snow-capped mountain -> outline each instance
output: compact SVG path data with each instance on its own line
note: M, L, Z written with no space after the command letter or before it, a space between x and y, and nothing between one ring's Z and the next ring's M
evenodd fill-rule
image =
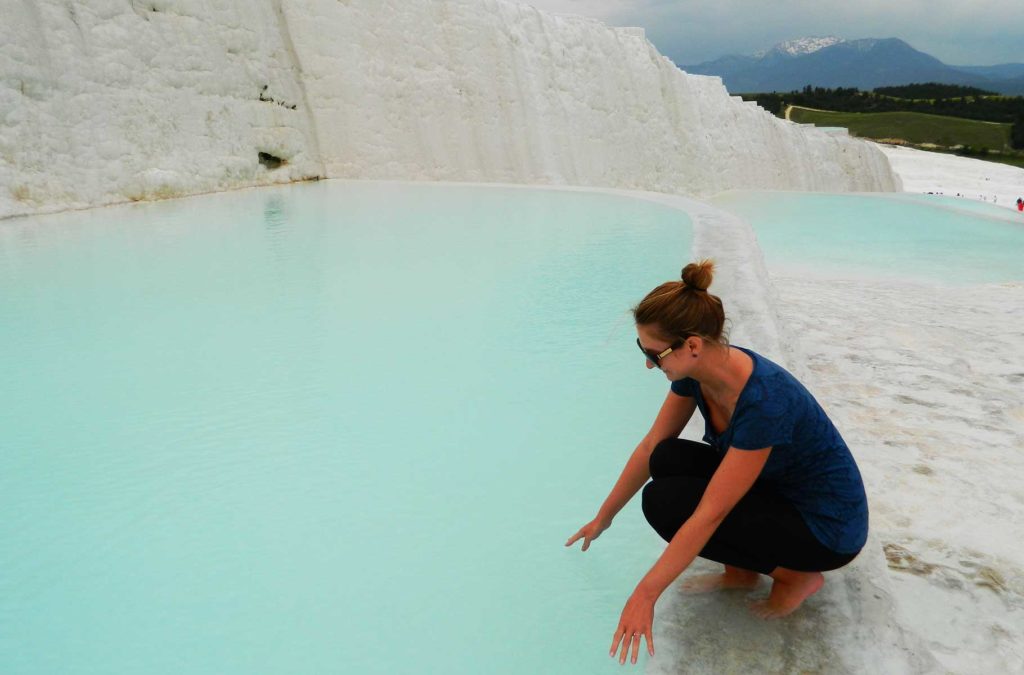
M777 44L770 49L755 54L756 57L762 57L771 52L783 53L792 56L798 56L812 53L822 49L845 41L844 39L836 36L826 36L824 37L803 37L790 40Z
M950 66L896 38L846 40L834 36L800 38L778 44L766 51L753 56L730 55L696 65L680 65L687 73L720 76L729 92L735 93L789 91L809 85L827 87L856 87L862 89L925 82L968 85L1012 95L1024 94L1024 64L1005 64L987 67Z

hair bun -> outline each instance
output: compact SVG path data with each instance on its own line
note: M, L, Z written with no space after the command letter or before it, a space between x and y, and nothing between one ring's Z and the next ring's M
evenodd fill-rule
M701 291L706 291L712 282L714 267L714 262L710 259L702 259L697 262L688 264L683 268L681 276L682 280L686 287L695 289Z

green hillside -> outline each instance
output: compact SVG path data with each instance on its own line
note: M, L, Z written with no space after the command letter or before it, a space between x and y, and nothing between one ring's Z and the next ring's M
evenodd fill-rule
M1010 149L1014 125L911 112L854 113L817 110L792 106L788 117L793 121L824 127L846 127L852 135L887 142L898 141L921 149L956 153L1024 168L1024 153Z
M1009 150L1012 125L912 112L850 113L811 110L794 106L789 114L792 121L830 127L846 127L852 135L874 139L900 139L916 145L932 144L946 148L961 146L998 151Z

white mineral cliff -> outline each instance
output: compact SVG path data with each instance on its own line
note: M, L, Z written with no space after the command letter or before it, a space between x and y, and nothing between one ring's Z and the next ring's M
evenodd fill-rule
M809 190L894 190L899 186L883 154L867 143L778 120L756 106L729 96L717 78L686 75L659 54L638 29L613 29L585 18L549 15L507 0L80 0L4 0L0 28L0 217L323 177L480 181L603 186L702 195L739 187Z

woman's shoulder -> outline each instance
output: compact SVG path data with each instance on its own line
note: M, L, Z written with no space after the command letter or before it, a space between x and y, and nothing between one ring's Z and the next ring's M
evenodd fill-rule
M796 398L802 398L810 394L796 377L783 367L774 361L752 350L742 347L735 347L751 357L754 365L748 384L744 392L749 398L750 403L769 401L779 405Z
M755 377L762 378L771 376L782 375L795 382L799 382L791 373L778 363L763 355L751 349L736 345L732 346L746 354L753 360L753 371L751 377Z

